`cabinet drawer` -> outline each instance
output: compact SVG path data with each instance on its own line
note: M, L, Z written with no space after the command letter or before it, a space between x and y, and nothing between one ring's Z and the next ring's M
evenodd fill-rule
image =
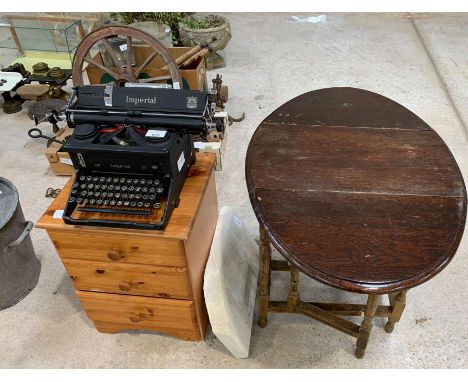
M149 296L169 298L191 298L188 274L185 268L162 267L131 264L106 263L91 261L62 259L68 273L74 282L76 290L93 291L134 295Z
M176 240L172 240L155 238L147 238L131 235L108 235L102 234L90 235L81 233L77 234L72 233L54 232L48 231L49 235L61 258L66 259L92 260L105 262L142 264L181 267L186 266L184 251L182 242Z
M77 295L88 316L94 323L97 329L102 332L117 332L122 330L135 329L161 331L188 340L195 340L202 339L196 324L196 317L192 301L184 300L175 300L145 297L99 293L76 291Z

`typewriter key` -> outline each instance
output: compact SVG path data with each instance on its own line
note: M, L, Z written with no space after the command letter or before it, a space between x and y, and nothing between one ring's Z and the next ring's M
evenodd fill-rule
M131 184L132 183L132 179L131 178L127 178L126 182L127 184Z
M103 191L107 189L107 185L105 184L101 186L101 190L103 190Z
M99 178L96 176L94 177L93 178L93 182L96 182L94 183L98 182Z
M120 177L120 182L121 184L125 183L126 179L122 177L121 179Z
M85 197L87 195L87 191L83 191L79 194L83 197Z
M156 189L153 187L152 186L149 190L149 194L150 193L152 194L156 192Z
M114 197L117 199L119 199L121 195L118 191L117 193L114 194Z
M140 200L141 198L141 194L135 194L135 198L136 200Z
M155 179L157 180L154 180L154 185L156 186L160 184L159 180Z
M144 193L147 193L148 191L149 190L145 187L143 187L141 191Z
M114 186L113 185L109 185L107 189L110 191L113 191L114 190Z
M130 204L130 202L128 201L124 201L123 205L126 207L128 207Z
M108 195L108 198L112 199L114 195L112 192L110 192L106 195Z
M88 193L88 197L90 197L94 196L94 192L93 191L89 191Z
M135 192L141 192L141 187L136 187L135 190Z
M120 191L120 188L122 188L118 185L117 184L114 188L115 191Z
M143 194L142 197L142 198L144 201L148 199L148 195L147 194Z
M75 198L74 197L70 197L68 200L69 203L74 203L75 202Z
M83 202L83 204L88 204L89 200L88 199L84 199Z
M145 204L144 202L144 207L147 208L149 208L151 205L151 203L147 202Z
M106 180L107 183L109 183L113 180L112 179L111 177L107 177Z
M79 184L78 182L74 182L72 185L72 188L76 188L80 185Z
M95 203L95 199L90 199L89 203L90 205L94 205Z
M164 190L162 187L158 187L156 190L158 194L159 193L162 194Z
M135 195L133 194L129 194L128 197L130 199L134 199L135 197Z
M147 185L151 186L153 184L153 180L152 179L148 179L147 181Z
M99 191L95 192L94 191L94 195L96 198L100 197L101 193L102 192L97 192Z
M103 200L102 199L98 199L96 202L96 204L100 205L103 204Z
M83 181L87 178L86 177L82 175L82 176L79 177L80 182L81 181Z
M113 183L118 183L119 179L120 178L113 178Z
M141 185L145 185L146 184L146 180L144 179L140 179L140 183Z
M71 190L71 194L73 195L77 194L78 190L75 188Z
M151 194L149 196L149 200L153 201L155 199L155 195Z
M153 208L159 209L161 206L161 204L157 202L158 203L154 203L153 206Z
M131 187L128 187L128 191L131 192L133 192L135 188L133 186L129 186Z
M122 192L128 191L126 190L128 189L127 186L122 186L121 189Z
M116 203L116 201L114 200L110 200L109 204L112 206L114 206Z
M106 198L107 196L107 192L102 192L101 194L102 198Z
M119 200L120 201L117 201L116 205L118 206L122 206L123 205L123 201Z
M139 208L143 207L143 201L142 203L141 201L137 203L137 207L141 207Z
M135 178L134 180L133 178L133 184L136 184L134 185L138 184L139 180Z
M135 207L136 206L136 202L135 201L131 201L130 204L131 207Z
M87 176L86 179L87 182L89 182L93 179L92 178L91 176Z
M86 184L84 183L80 185L81 190L82 189L86 188Z
M94 187L93 183L89 183L87 186L88 189L92 189Z
M77 198L76 201L78 204L82 203L83 201L83 199L81 198Z
M106 178L104 177L100 177L99 181L102 183L104 182Z
M109 204L109 200L104 200L103 202L103 206L104 204L105 206Z
M128 194L126 193L122 193L121 195L122 199L127 199L128 198Z

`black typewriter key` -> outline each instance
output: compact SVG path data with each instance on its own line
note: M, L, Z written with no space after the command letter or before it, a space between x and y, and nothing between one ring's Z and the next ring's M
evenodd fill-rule
M112 179L111 177L107 177L106 180L107 183L109 183L113 180Z
M135 187L135 192L138 192L136 193L141 192L141 187Z
M101 185L99 184L95 184L94 188L95 190L99 190L101 187Z
M75 188L71 190L71 194L73 195L77 194L78 190Z
M80 185L81 190L82 189L86 188L86 184L84 183Z
M114 190L114 186L112 185L110 185L106 188L110 191L113 191Z
M114 178L112 179L113 183L118 183L119 179L120 178Z
M93 191L89 191L88 193L88 197L90 197L94 196L94 192Z
M144 193L147 193L148 192L148 188L144 187L143 187L141 191Z
M134 180L133 178L133 184L135 184L135 185L139 183L139 180L135 178Z
M89 183L87 186L88 189L92 189L94 187L93 183Z
M142 200L144 201L148 200L148 195L147 194L143 194L142 196Z
M89 203L90 205L94 205L95 203L95 199L90 199Z
M151 186L153 184L153 180L152 179L148 179L146 183L147 183L148 186Z
M133 186L129 186L128 189L129 192L133 192L135 188Z
M117 184L114 188L115 191L120 191L121 187L118 185Z
M94 196L97 198L101 196L101 192L97 191L98 192L94 192Z
M87 191L83 191L79 194L83 197L85 197L87 195Z
M141 194L135 194L135 198L136 200L140 200L141 198Z
M137 203L135 202L137 201L131 201L130 204L131 207L135 207Z
M126 181L126 182L129 186L132 182L132 179L131 178L127 178Z
M89 202L89 200L87 199L83 199L83 204L88 204Z
M94 178L93 176L93 182L96 182L94 183L98 182L99 178L100 177L95 176Z
M93 179L92 178L91 176L87 176L86 179L87 182L89 182Z
M78 182L74 182L72 185L72 188L76 188L80 185L79 184Z
M123 205L126 207L128 207L130 204L130 202L128 201L124 201Z
M140 179L140 185L145 185L146 184L146 180L144 179Z
M162 187L159 187L156 189L157 193L162 194L164 190Z
M82 175L82 176L79 177L80 182L81 181L83 181L87 178L86 177Z
M96 204L100 205L103 204L103 200L102 199L98 199L97 201L96 199Z
M137 203L137 207L141 207L139 208L143 207L144 203L140 201L140 202Z
M115 206L116 202L115 200L110 200L109 205L114 206Z
M126 193L122 193L121 195L122 199L127 199L128 198L128 194Z
M126 179L122 177L121 179L120 177L120 182L121 184L125 183Z
M107 192L102 192L101 195L102 198L106 198L107 196Z
M102 204L106 206L107 205L109 204L109 200L104 200Z
M151 189L150 187L148 191L150 191L148 192L152 194L156 192L156 189L154 187L151 187Z
M68 200L69 203L74 203L75 202L75 198L74 197L70 197Z
M126 186L122 186L121 189L122 192L124 192L128 190L128 187Z
M151 203L147 202L145 202L144 205L145 208L149 208L151 205Z
M153 201L155 199L155 195L154 194L150 194L149 196L149 200Z
M101 183L105 182L105 177L100 177L99 180Z
M160 184L159 180L155 179L153 183L154 183L155 187L156 186Z
M135 195L133 194L128 194L128 198L132 200L133 199L135 199Z
M121 194L117 192L117 193L114 194L114 197L117 199L119 199L121 195Z
M103 190L103 191L107 189L107 185L105 184L103 185L101 185L101 190Z
M108 198L112 199L114 197L114 193L112 192L110 192L107 194Z
M123 205L123 201L122 200L118 200L120 201L117 201L116 205L118 206L122 206Z
M83 199L81 198L77 198L76 201L78 204L82 203Z
M153 208L158 209L162 206L161 205L159 202L157 202L153 204Z

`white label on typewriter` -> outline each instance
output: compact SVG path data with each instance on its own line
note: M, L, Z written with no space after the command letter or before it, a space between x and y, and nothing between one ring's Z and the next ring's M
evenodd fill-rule
M145 136L147 137L156 138L161 138L165 137L165 136L167 132L166 130L148 130Z
M180 172L185 162L184 152L181 152L181 154L177 162L178 168L178 169Z
M126 51L127 49L127 44L122 44L124 45L120 45L120 50L122 51Z

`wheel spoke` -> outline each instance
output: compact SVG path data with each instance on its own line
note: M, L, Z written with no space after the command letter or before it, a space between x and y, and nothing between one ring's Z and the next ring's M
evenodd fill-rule
M132 40L130 36L127 36L126 38L127 42L126 59L127 63L126 61L127 67L126 67L128 75L129 74L132 74L132 55L133 51Z
M138 77L143 70L158 54L158 52L157 51L153 51L149 57L148 55L148 57L140 67L135 71L134 75L138 78Z
M85 59L84 60L93 65L94 65L108 74L116 80L118 79L119 75L106 67L95 60L87 56L83 58Z
M120 73L121 75L124 71L124 69L121 60L120 61L109 43L106 38L104 38L100 40L108 54L110 55L115 65L117 65Z
M170 79L172 78L171 75L164 75L162 76L154 77L141 79L137 80L141 83L145 83L157 81L162 80Z

